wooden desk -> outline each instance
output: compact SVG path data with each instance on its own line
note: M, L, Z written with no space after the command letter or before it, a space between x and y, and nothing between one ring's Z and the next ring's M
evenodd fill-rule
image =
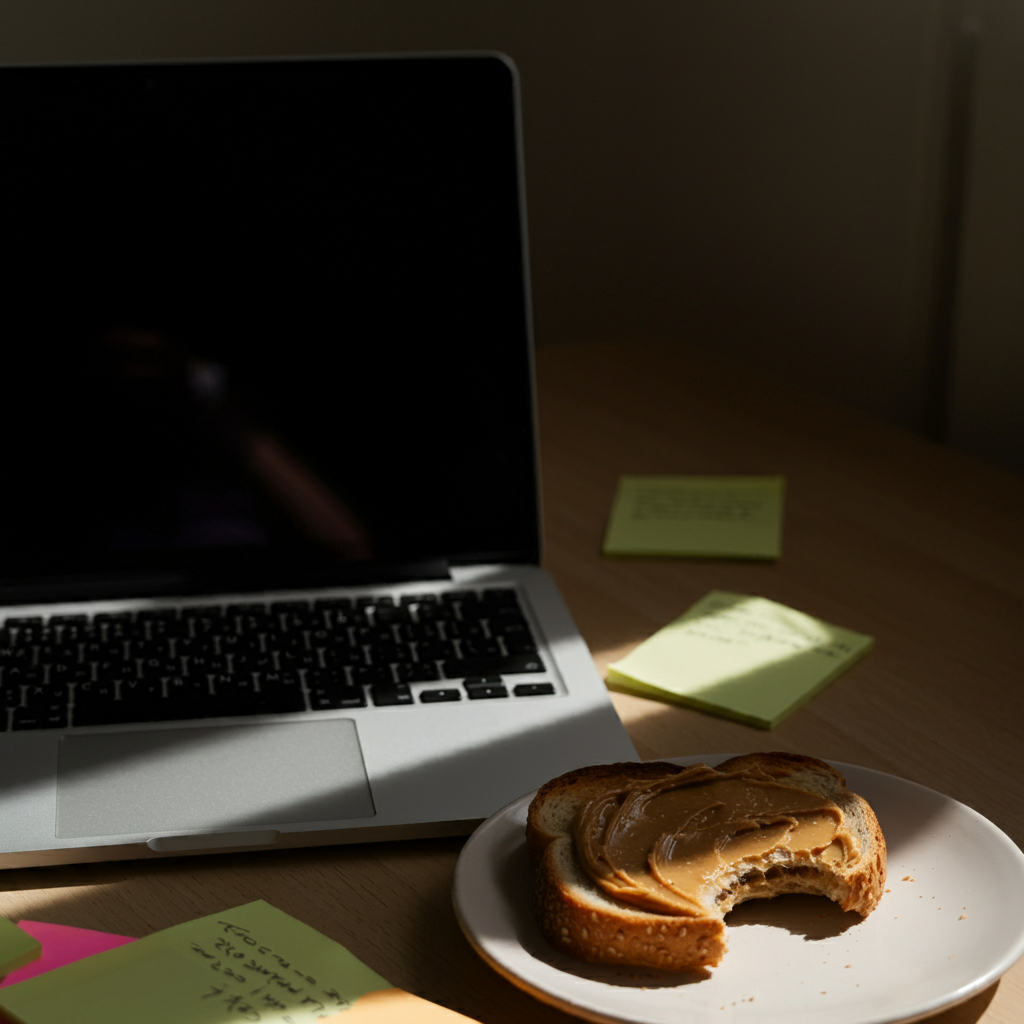
M620 655L712 588L762 594L877 638L875 652L771 733L622 694L612 698L644 757L770 749L797 751L881 769L935 787L980 810L1020 844L1024 843L1024 689L1020 653L1024 580L1024 482L852 412L794 394L681 348L640 344L550 349L538 353L547 566L557 579L600 666ZM487 1023L570 1020L510 986L481 963L460 934L450 906L451 875L462 841L438 840L356 847L19 870L0 875L0 915L40 919L139 936L193 917L262 897L341 942L392 982ZM600 544L617 477L621 473L784 473L787 478L785 552L779 564L602 559ZM933 1019L944 1024L1014 1024L1024 1018L1023 961L973 1001Z

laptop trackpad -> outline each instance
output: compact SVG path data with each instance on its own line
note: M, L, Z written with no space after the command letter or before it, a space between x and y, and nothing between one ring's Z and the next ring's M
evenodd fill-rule
M90 837L309 822L371 817L375 812L354 722L346 718L280 724L225 726L62 736L59 749L56 835L60 838Z

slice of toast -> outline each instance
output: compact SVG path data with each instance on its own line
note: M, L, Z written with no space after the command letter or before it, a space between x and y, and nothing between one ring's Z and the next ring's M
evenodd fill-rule
M536 915L546 938L558 949L589 961L679 971L716 966L725 950L724 916L739 902L787 893L821 894L837 902L844 909L868 915L883 893L886 868L885 842L876 818L867 801L846 789L843 777L826 762L798 755L774 752L743 755L712 768L704 764L683 768L663 762L631 763L587 767L556 778L539 790L530 806L526 834L528 850L537 861ZM780 849L759 860L743 859L699 895L700 914L656 912L622 901L597 884L585 868L576 847L575 828L587 805L610 790L633 784L648 786L672 779L681 785L718 779L723 776L746 778L753 784L772 782L826 798L839 808L844 841L856 853L841 863L814 854L796 857Z

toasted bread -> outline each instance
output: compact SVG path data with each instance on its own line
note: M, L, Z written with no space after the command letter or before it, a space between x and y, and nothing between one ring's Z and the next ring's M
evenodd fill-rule
M554 779L539 790L530 806L526 834L528 849L537 862L536 915L546 938L558 949L589 961L679 971L717 966L725 949L724 916L742 901L788 893L821 894L835 901L844 909L866 915L874 909L883 892L886 869L885 842L876 818L866 801L846 789L843 777L829 765L817 759L784 753L756 753L731 759L713 769L704 764L683 768L663 762L614 764L580 769ZM829 858L827 850L791 850L780 846L761 856L745 856L717 871L693 893L692 909L657 910L636 903L633 882L620 871L608 871L608 878L597 881L577 843L581 822L589 829L601 800L608 806L608 793L680 790L725 781L762 792L798 791L826 801L842 859Z

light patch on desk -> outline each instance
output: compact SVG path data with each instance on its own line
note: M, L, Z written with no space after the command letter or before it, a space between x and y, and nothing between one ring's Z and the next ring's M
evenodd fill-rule
M92 837L326 821L371 817L375 813L355 725L350 719L335 719L312 722L168 729L127 733L83 734L62 736L59 750L56 835L60 838Z

